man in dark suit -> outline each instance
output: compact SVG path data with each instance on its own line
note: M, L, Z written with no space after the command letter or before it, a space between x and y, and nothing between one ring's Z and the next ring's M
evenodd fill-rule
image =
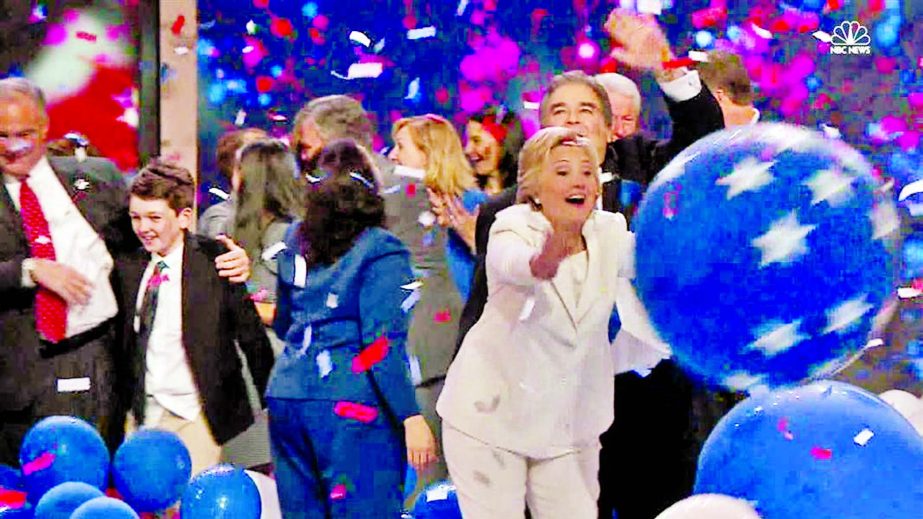
M635 206L623 192L630 182L646 186L661 168L686 147L702 137L723 127L722 114L717 102L695 73L679 69L664 70L659 57L671 55L666 39L657 27L646 24L632 15L613 13L608 24L614 39L622 45L618 57L628 64L654 71L664 92L673 124L673 138L667 141L656 141L638 133L607 145L611 120L611 109L606 92L595 80L579 72L564 73L553 80L541 104L541 124L572 127L592 141L600 150L603 187L601 201L603 210L623 213L629 219ZM689 456L689 438L692 383L672 361L664 361L646 377L631 373L616 377L614 424L601 438L603 445L600 468L600 517L610 519L615 509L620 519L651 519L668 506L691 493L695 467ZM515 187L506 190L482 206L477 218L476 241L478 261L471 295L462 314L458 342L460 347L468 330L479 318L487 298L487 282L484 262L490 228L496 213L514 203Z
M219 277L212 266L215 258L224 251L220 242L187 234L192 221L195 188L191 176L184 168L155 162L142 169L132 182L129 212L134 229L144 248L118 258L116 292L124 311L117 355L119 414L130 411L135 426L152 426L176 432L189 449L195 474L219 462L222 445L248 428L254 421L237 347L243 352L261 401L274 360L268 337L245 286L231 283Z
M18 465L19 445L24 434L40 418L52 415L74 415L96 423L101 430L109 430L113 413L113 361L111 353L116 331L112 323L119 310L110 282L114 256L137 247L126 210L127 198L123 178L112 163L104 160L46 157L45 149L48 121L43 93L30 81L19 78L0 79L0 168L5 186L0 191L0 463ZM227 275L243 282L249 273L249 261L238 247L236 252L222 258L216 265Z

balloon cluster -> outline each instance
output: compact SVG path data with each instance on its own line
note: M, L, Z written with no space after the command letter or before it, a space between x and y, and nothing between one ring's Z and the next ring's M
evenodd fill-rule
M159 514L179 508L183 519L260 519L262 500L255 478L242 469L227 465L214 466L190 479L192 467L189 452L178 436L171 432L153 429L142 429L130 435L110 460L109 452L99 433L87 422L74 417L54 416L40 421L27 433L21 445L19 458L21 470L0 465L0 519L138 519L140 514ZM257 480L261 486L270 487L264 481Z

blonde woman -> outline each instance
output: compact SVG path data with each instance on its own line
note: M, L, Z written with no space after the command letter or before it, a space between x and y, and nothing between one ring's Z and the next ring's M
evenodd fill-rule
M418 225L427 229L418 242L407 244L414 256L414 267L422 284L409 331L408 348L411 354L412 370L418 368L417 397L423 414L436 432L440 429L435 407L447 370L455 351L455 336L462 307L473 272L474 259L469 249L453 230L444 228L431 206L419 214ZM431 200L444 196L460 199L473 210L480 194L476 189L473 171L464 154L460 139L454 127L443 118L432 114L402 119L396 122L392 131L394 146L388 158L396 163L395 174L413 180L400 195L408 206L429 194ZM427 484L447 477L445 464L441 462L417 477L418 485L410 498Z
M597 517L599 437L612 423L614 373L652 365L669 356L669 349L656 338L629 282L633 274L633 238L622 215L594 210L600 190L597 152L589 141L568 128L550 127L540 131L524 145L519 164L517 204L499 213L491 229L487 252L488 298L482 317L468 332L448 375L437 409L442 418L445 455L465 519L523 517L526 503L534 519L559 518L589 519ZM623 326L613 345L608 341L608 321L617 303Z

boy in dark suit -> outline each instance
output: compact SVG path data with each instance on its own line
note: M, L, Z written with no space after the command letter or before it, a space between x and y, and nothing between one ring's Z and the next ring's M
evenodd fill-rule
M188 170L165 163L154 162L143 169L134 180L130 190L129 213L134 231L145 249L118 261L120 308L124 309L118 378L121 412L130 413L129 428L151 426L176 432L190 450L194 474L220 462L221 445L245 430L254 420L254 411L250 405L235 342L244 353L260 394L264 392L273 361L273 353L258 314L243 285L232 285L218 275L213 266L214 259L224 251L218 242L188 234L193 216L194 183Z

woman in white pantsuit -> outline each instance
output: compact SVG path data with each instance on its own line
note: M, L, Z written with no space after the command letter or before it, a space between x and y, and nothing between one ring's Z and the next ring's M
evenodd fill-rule
M520 157L518 204L499 213L491 229L487 257L489 295L482 318L472 327L449 371L437 409L443 420L444 452L465 519L523 518L526 503L534 519L593 519L597 516L599 437L613 421L613 378L616 372L652 366L669 355L669 349L657 339L629 282L633 274L633 238L622 215L594 210L600 189L598 160L590 143L572 130L554 127L541 130L527 142ZM608 322L616 304L624 325L614 344L608 341Z

